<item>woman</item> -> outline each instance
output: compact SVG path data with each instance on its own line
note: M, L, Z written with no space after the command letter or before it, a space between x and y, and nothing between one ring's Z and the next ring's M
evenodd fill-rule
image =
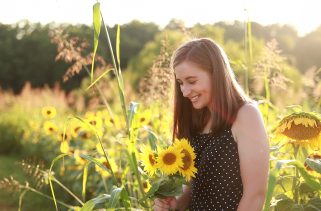
M256 105L245 94L236 81L225 52L212 39L202 38L189 41L181 46L174 52L171 65L175 75L175 96L174 119L173 137L189 139L196 152L196 166L198 171L190 186L184 186L183 194L178 198L154 199L154 207L155 211L166 210L214 210L261 211L263 207L267 183L269 164L269 154L268 139L260 112Z

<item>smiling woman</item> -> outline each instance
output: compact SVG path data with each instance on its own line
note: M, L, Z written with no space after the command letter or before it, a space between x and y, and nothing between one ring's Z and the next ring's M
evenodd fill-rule
M260 111L252 100L246 96L236 80L226 55L222 48L209 38L199 38L185 43L174 52L172 59L172 67L176 79L175 86L175 92L173 140L184 138L188 139L195 150L196 156L195 166L198 170L190 185L186 186L182 195L176 198L154 199L154 210L167 210L171 209L186 210L229 210L246 211L250 210L257 211L262 210L265 197L269 165L269 150L267 136Z
M210 105L211 96L212 94L210 86L211 84L210 75L208 72L204 71L195 64L191 62L185 61L178 65L175 72L176 80L180 87L182 93L184 97L188 98L192 103L194 108L201 108L207 105Z

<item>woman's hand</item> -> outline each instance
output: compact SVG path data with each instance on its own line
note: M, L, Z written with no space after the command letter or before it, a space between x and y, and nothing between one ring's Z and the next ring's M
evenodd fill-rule
M175 210L177 206L177 201L175 197L169 197L165 198L162 198L164 199L158 198L157 197L154 201L154 211L162 211Z

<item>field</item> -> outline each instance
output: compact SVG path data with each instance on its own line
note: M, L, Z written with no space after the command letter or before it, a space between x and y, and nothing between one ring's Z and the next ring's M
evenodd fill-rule
M99 3L94 8L94 35L93 54L83 55L82 51L74 46L74 39L58 33L52 38L58 46L57 58L64 61L71 60L76 64L67 70L64 79L68 81L81 71L86 72L87 76L81 82L80 87L71 91L65 91L60 86L36 88L26 83L19 94L0 89L0 210L91 210L95 209L118 210L152 210L152 200L148 197L157 190L156 183L149 183L150 174L142 164L146 147L153 149L170 146L172 134L172 106L173 78L169 65L171 52L183 41L192 37L189 33L200 35L210 35L221 44L231 58L231 64L238 80L248 95L258 102L269 137L270 145L270 165L269 180L264 209L276 211L283 210L321 210L321 149L321 94L320 69L315 67L304 73L300 72L281 52L275 40L264 42L252 36L248 22L246 42L225 42L220 30L214 27L205 30L195 27L187 33L176 29L167 29L161 32L141 51L131 67L148 66L148 71L143 75L129 69L122 72L119 47L122 41L119 28L111 44L109 34L100 33L100 28L107 29L104 22L100 20ZM99 45L106 45L109 64L102 62L104 58L96 53ZM170 191L180 192L176 189Z

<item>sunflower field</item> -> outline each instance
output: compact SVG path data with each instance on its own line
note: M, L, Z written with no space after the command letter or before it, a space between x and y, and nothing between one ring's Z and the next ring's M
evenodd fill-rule
M67 94L58 87L52 88L33 89L30 84L26 84L19 96L0 90L0 170L0 210L152 210L153 197L174 196L181 194L183 184L187 184L197 172L194 165L195 153L188 140L184 139L172 141L172 86L173 78L169 65L171 52L182 42L195 35L209 35L219 42L231 57L231 63L239 81L249 95L258 102L268 131L270 144L270 165L269 180L264 209L273 211L290 210L314 211L321 210L321 86L321 69L315 69L305 76L301 73L282 56L275 40L265 43L251 36L250 21L245 29L247 34L245 43L228 42L223 40L220 30L214 29L202 31L196 27L189 30L166 29L155 37L154 44L147 45L136 59L150 66L147 73L143 76L129 70L122 72L120 57L121 30L118 25L115 39L111 39L106 24L100 11L100 3L93 5L93 48L91 53L84 56L81 43L60 31L53 31L51 35L53 42L57 44L58 54L55 59L74 62L63 77L66 81L78 74L81 69L89 76L83 80L80 88ZM100 45L107 46L108 59L96 54ZM152 64L143 60L157 49Z

